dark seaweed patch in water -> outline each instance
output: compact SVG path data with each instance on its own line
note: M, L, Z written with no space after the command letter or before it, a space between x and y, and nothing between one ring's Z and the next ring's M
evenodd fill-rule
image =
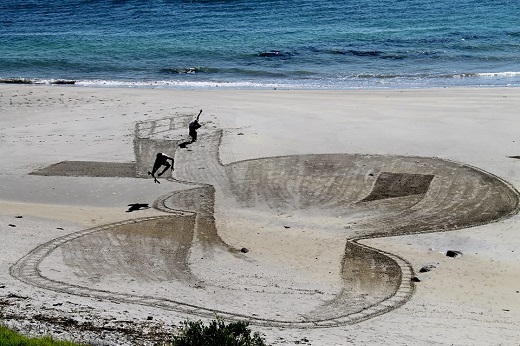
M161 73L172 74L198 74L202 73L207 74L219 74L232 76L263 77L273 77L286 78L288 75L285 73L277 71L269 71L258 69L227 68L217 68L200 67L196 68L168 68L160 69ZM306 73L305 71L303 72L299 71L295 74L302 75ZM311 73L307 73L308 76Z
M404 59L406 56L406 54L400 53L385 53L381 51L373 51L367 50L369 51L357 50L347 50L335 49L333 50L326 51L326 53L337 55L347 55L359 57L373 57L383 59Z
M73 85L77 82L73 80L54 80L50 82L50 84L63 85Z
M382 52L378 51L369 51L353 50L349 50L345 53L348 54L356 56L368 56L377 57L382 55Z
M72 80L56 80L46 81L37 79L19 78L0 78L0 83L9 84L47 84L66 85L72 85L76 83L76 81Z
M189 67L187 68L164 68L160 70L161 71L159 72L173 74L171 73L178 74L192 74L199 73L210 72L208 68L194 67Z
M24 78L0 78L0 83L11 84L33 84L34 82L33 80Z
M384 53L380 51L373 51L353 50L343 50L337 49L330 51L331 52L329 53L342 55L363 56L371 56L376 57L380 56Z
M289 58L294 55L293 54L288 52L285 52L277 50L272 50L268 51L260 52L257 54L259 57L266 57L285 58Z
M382 59L396 60L405 59L406 57L406 55L404 54L395 53L393 54L386 54L379 57Z

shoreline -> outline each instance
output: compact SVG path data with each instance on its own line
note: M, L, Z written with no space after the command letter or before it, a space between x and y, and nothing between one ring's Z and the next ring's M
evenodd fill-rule
M48 78L0 77L0 85L36 85L82 87L87 88L122 88L180 90L206 91L216 89L229 91L238 90L284 90L305 91L349 91L372 90L411 90L457 88L491 89L496 88L519 88L520 84L508 83L498 83L500 84L477 82L469 83L437 83L429 84L424 81L420 84L403 81L391 84L378 83L374 81L345 85L326 84L322 85L316 83L298 84L293 81L289 83L279 82L269 82L255 83L248 81L186 81L164 80L139 80L135 81L127 80L90 80L59 78ZM508 76L512 72L502 72L500 73L483 73L479 78L487 78L491 76ZM461 79L471 77L465 76L460 76ZM515 71L514 75L519 75Z
M199 168L211 163L209 139L214 131L223 130L223 136L218 147L218 157L222 164L245 163L286 156L363 154L371 157L400 155L410 158L435 158L476 167L502 179L516 190L520 189L520 161L510 157L518 155L517 112L520 106L520 89L514 87L377 90L200 90L66 87L60 86L0 85L0 129L1 153L6 163L0 170L0 218L5 239L2 249L0 280L3 321L28 333L46 332L67 337L67 327L35 320L35 315L42 311L57 320L71 318L76 321L70 328L76 330L89 321L109 325L121 323L134 330L172 330L186 317L198 319L198 315L178 313L150 306L121 304L42 289L17 280L9 274L9 270L21 257L40 245L75 232L123 221L165 216L164 211L151 208L128 213L130 203L152 203L169 192L185 198L162 199L168 208L190 210L196 206L179 203L188 197L191 188L179 182L164 180L158 185L144 178L79 176L71 177L27 175L32 172L63 161L138 163L149 167L148 151L187 139L184 123L203 108L200 140L188 151L174 149L176 157L175 177L191 181L198 177L207 183L218 178L218 173ZM434 343L444 345L487 344L486 339L509 344L518 340L519 334L512 326L520 319L520 305L517 255L519 216L515 214L505 220L453 231L367 239L360 242L408 260L420 279L410 300L399 308L356 324L324 328L284 328L253 325L273 345L292 344L306 339L310 345L344 345L346 339L355 344L403 344ZM263 208L251 214L226 202L227 193L217 191L215 209L218 234L226 243L248 248L250 258L269 268L269 278L278 278L280 287L268 285L269 289L288 293L296 282L303 291L316 289L331 297L338 284L337 266L344 250L333 245L344 240L345 225L352 225L354 214L336 216L310 210L307 214L289 208L269 216ZM120 231L114 230L100 238L84 238L86 243L70 243L44 260L41 265L43 275L98 289L126 292L121 283L132 277L130 266L120 266L125 270L112 278L91 274L92 270L78 255L86 245L99 244L100 239L115 241ZM317 302L302 294L299 305L288 297L278 303L281 315L295 314L294 305L305 312ZM307 266L306 252L312 252L315 268L335 268L329 272L310 271L320 278L320 285L306 281L296 274ZM260 251L264 242L272 242L291 269L267 265L270 256L267 249ZM216 278L205 272L205 263L192 257L190 267L195 277L206 276L207 285ZM215 256L214 268L236 268L232 258ZM261 314L270 315L261 300L255 301L245 295L243 299ZM103 338L106 333L78 332L72 338ZM130 289L146 293L147 286L135 277ZM249 231L260 228L275 227L262 238ZM447 250L462 251L462 257L453 259L444 255ZM132 344L136 340L117 334L119 344ZM419 269L426 265L436 265L430 272L419 274ZM158 293L167 288L149 278ZM135 139L152 140L154 146L146 147ZM241 278L256 287L246 270ZM198 284L184 294L197 296ZM190 250L196 255L205 245L201 243ZM369 216L356 209L359 220ZM53 211L38 210L40 204ZM232 229L247 230L247 236ZM302 242L312 239L312 247ZM304 174L294 179L304 181Z

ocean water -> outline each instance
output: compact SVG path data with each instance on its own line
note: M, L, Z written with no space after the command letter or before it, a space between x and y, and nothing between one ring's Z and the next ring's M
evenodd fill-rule
M183 88L282 88L323 89L380 88L418 88L464 86L520 86L520 1L515 0L185 0L4 0L0 2L0 82L73 83L78 85Z

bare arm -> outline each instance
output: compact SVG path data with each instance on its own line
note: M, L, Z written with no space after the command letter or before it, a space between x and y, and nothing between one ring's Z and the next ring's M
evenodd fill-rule
M165 154L162 154L166 159L171 160L172 160L172 164L174 160L174 158L169 156Z

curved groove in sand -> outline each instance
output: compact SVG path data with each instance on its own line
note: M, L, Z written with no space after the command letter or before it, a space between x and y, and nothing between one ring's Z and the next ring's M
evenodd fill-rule
M379 237L460 229L501 220L518 212L520 195L514 188L498 177L468 165L431 158L394 156L331 154L288 156L247 160L223 165L218 156L221 132L208 135L206 145L191 151L180 151L175 157L186 164L176 170L175 180L198 186L192 189L174 192L160 197L154 203L154 208L167 212L170 216L151 217L125 221L81 231L55 239L37 247L10 268L11 275L28 284L59 292L120 302L152 306L198 316L213 317L216 312L225 319L248 319L253 323L270 326L288 326L302 328L335 326L356 323L387 312L404 304L414 293L413 269L406 260L396 255L359 243L364 239ZM52 277L42 272L41 263L59 248L72 255L81 254L85 246L107 242L120 247L135 247L135 240L126 238L129 233L145 233L151 240L144 248L157 253L157 245L167 242L169 254L158 257L165 265L158 269L142 268L135 273L133 268L127 268L131 275L143 275L146 271L167 281L179 283L179 292L184 288L204 294L206 286L223 294L242 294L237 288L227 286L219 279L227 274L217 265L215 277L207 278L211 273L205 269L223 257L233 263L238 277L248 282L253 289L251 293L264 297L294 297L317 296L306 292L297 292L288 287L266 293L257 289L266 278L249 277L246 264L253 261L219 236L215 218L232 221L234 217L248 219L250 210L259 210L275 219L277 211L304 213L317 210L329 217L343 217L350 230L341 233L346 240L340 273L342 284L340 292L322 299L320 306L286 317L270 315L258 316L226 304L210 306L207 300L174 299L155 295L144 295L93 288ZM85 266L83 274L93 270L109 270L113 263L103 266L102 260L125 262L123 258L107 257L68 258L71 263ZM206 261L193 260L193 252ZM226 208L217 210L219 202ZM184 232L171 232L172 227Z

